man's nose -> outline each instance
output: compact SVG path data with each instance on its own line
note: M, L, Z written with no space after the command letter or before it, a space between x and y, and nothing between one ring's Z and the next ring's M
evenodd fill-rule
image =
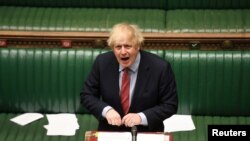
M127 53L127 51L125 47L123 45L121 48L121 54L123 54Z

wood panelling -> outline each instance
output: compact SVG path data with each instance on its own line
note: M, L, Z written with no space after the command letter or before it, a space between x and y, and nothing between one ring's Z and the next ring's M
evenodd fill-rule
M143 33L145 41L142 48L177 49L195 49L206 50L229 49L250 49L250 33ZM0 31L0 46L3 47L11 46L22 47L84 47L103 48L107 47L106 41L109 35L109 32L49 32L27 31Z

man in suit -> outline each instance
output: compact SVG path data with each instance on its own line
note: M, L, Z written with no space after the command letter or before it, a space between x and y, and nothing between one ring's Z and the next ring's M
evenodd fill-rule
M97 57L93 65L93 67L88 77L83 86L81 93L81 103L98 119L99 123L98 130L107 131L130 131L132 126L137 126L138 132L163 132L164 130L163 121L177 112L178 105L178 101L175 78L170 63L153 54L142 50L141 46L144 40L138 26L126 23L122 23L114 26L110 34L108 41L108 45L111 47L112 51L101 54Z

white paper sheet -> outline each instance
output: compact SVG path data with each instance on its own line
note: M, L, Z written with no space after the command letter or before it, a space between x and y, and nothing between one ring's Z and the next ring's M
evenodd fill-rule
M173 115L173 116L165 120L164 120L163 124L164 122L164 132L170 132L187 131L194 130L195 128L195 126L192 119L191 115Z
M169 141L169 136L168 135L160 134L147 134L141 133L137 135L137 140L140 141ZM166 138L163 137L166 136Z
M56 136L60 135L65 136L71 136L75 135L76 131L76 130L74 127L72 130L71 126L69 129L69 127L65 127L63 124L60 128L60 126L52 126L46 125L43 127L47 129L47 135L50 136Z
M11 119L10 119L11 121L16 123L22 126L26 125L34 121L44 117L42 114L38 113L26 113L22 114Z
M98 132L98 141L131 141L132 139L131 133L129 132Z
M129 132L99 132L97 133L98 135L98 141L131 141L132 139L131 133ZM138 133L137 136L137 141L168 141L170 140L168 135L160 134L142 133Z
M75 135L77 129L79 129L79 125L77 121L76 115L74 114L62 113L60 114L47 114L46 116L48 120L49 124L48 125L44 125L44 129L45 127L47 130L47 135L52 136L56 136L60 135L65 136L71 136Z

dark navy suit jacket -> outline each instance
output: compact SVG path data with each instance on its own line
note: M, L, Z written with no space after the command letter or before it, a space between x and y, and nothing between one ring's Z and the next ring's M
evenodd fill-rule
M140 50L141 56L136 83L129 111L131 113L136 113L143 112L148 120L148 126L137 126L139 132L156 132L156 131L160 132L164 131L163 120L171 116L177 112L178 105L178 101L175 78L170 63L162 59L158 56L148 52ZM108 105L112 107L120 114L122 119L124 115L120 101L119 90L119 65L113 52L112 51L98 55L94 63L93 67L88 77L83 86L81 93L81 103L98 119L99 123L98 130L107 131L130 131L131 129L124 126L117 127L108 124L106 119L102 117L102 111L104 107L108 106Z

